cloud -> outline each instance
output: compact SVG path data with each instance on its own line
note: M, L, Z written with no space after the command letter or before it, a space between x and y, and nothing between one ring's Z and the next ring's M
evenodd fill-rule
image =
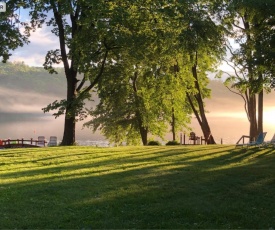
M44 27L38 29L34 32L32 32L30 38L29 37L30 43L26 44L22 47L17 48L16 50L11 52L12 54L10 61L23 62L28 65L33 66L37 66L41 67L45 61L45 57L46 53L50 50L54 50L59 48L59 42L58 37L57 37L53 34L51 32L49 27L44 26Z

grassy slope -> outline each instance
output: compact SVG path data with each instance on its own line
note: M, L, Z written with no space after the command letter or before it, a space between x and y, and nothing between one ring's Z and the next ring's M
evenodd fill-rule
M182 146L101 148L82 147L0 150L0 228L55 228L79 228L83 229L108 228L225 228L266 228L275 227L275 166L275 150L267 149L236 150L231 146L221 146L200 146L180 147Z

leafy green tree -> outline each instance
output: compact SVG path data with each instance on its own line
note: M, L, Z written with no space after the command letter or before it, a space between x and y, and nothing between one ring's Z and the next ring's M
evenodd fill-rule
M128 26L131 40L123 50L118 51L120 60L117 60L118 69L112 73L108 73L108 76L113 76L112 84L108 83L110 79L101 79L103 82L98 85L98 90L101 101L97 108L91 111L93 121L86 123L95 130L99 128L109 139L113 138L119 142L124 137L130 142L128 137L135 138L139 138L135 134L139 133L143 144L147 144L148 132L161 137L167 130L167 124L171 123L174 137L175 138L176 129L180 129L183 125L187 123L189 111L185 107L187 78L183 76L184 68L178 73L173 69L176 65L178 52L175 45L177 41L179 30L176 6L163 0L163 2L147 2L131 10L131 23L139 26ZM109 127L113 125L116 127L123 127L115 129Z
M1 12L0 15L0 32L1 30L0 37L0 57L2 57L2 62L6 62L9 58L11 54L10 55L10 50L13 50L20 46L23 46L23 44L28 42L28 38L30 29L31 28L27 27L25 33L21 33L20 30L20 26L23 25L23 26L27 25L20 21L19 9L23 6L26 5L21 1L8 1L6 4L6 12Z
M108 139L118 144L124 141L128 144L137 144L142 140L143 145L147 145L148 137L148 133L161 137L167 132L167 127L171 120L172 114L174 118L174 128L179 130L190 122L190 110L185 109L185 90L183 90L183 85L187 85L187 80L183 74L177 73L176 78L174 75L174 70L171 63L167 62L160 63L147 66L143 63L134 66L118 65L118 69L114 73L109 75L108 82L100 82L98 91L101 100L98 106L89 112L93 118L90 122L86 123L87 126L93 127L94 131L100 129Z

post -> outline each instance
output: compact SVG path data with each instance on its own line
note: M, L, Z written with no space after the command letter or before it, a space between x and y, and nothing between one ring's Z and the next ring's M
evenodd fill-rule
M186 143L186 137L184 132L184 146Z

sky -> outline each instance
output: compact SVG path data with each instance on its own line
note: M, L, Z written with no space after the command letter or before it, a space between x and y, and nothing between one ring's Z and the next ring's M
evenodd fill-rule
M33 66L42 67L45 60L45 56L49 50L54 50L59 48L58 39L56 36L51 33L50 29L45 26L36 30L36 32L32 32L32 33L29 39L30 43L18 48L10 53L13 55L10 57L10 61L13 62L23 62L29 66Z
M51 32L51 28L43 24L42 28L38 28L35 32L31 32L31 36L29 38L30 43L24 45L23 47L19 47L15 50L11 52L12 56L10 57L9 61L14 62L23 62L28 65L31 66L43 67L43 62L44 64L46 54L50 50L54 50L59 48L59 44L58 37L57 37ZM27 23L30 19L29 14L30 13L26 10L21 9L21 10L17 12L17 13L22 21L26 21ZM25 31L23 30L25 29L21 28L21 32Z

